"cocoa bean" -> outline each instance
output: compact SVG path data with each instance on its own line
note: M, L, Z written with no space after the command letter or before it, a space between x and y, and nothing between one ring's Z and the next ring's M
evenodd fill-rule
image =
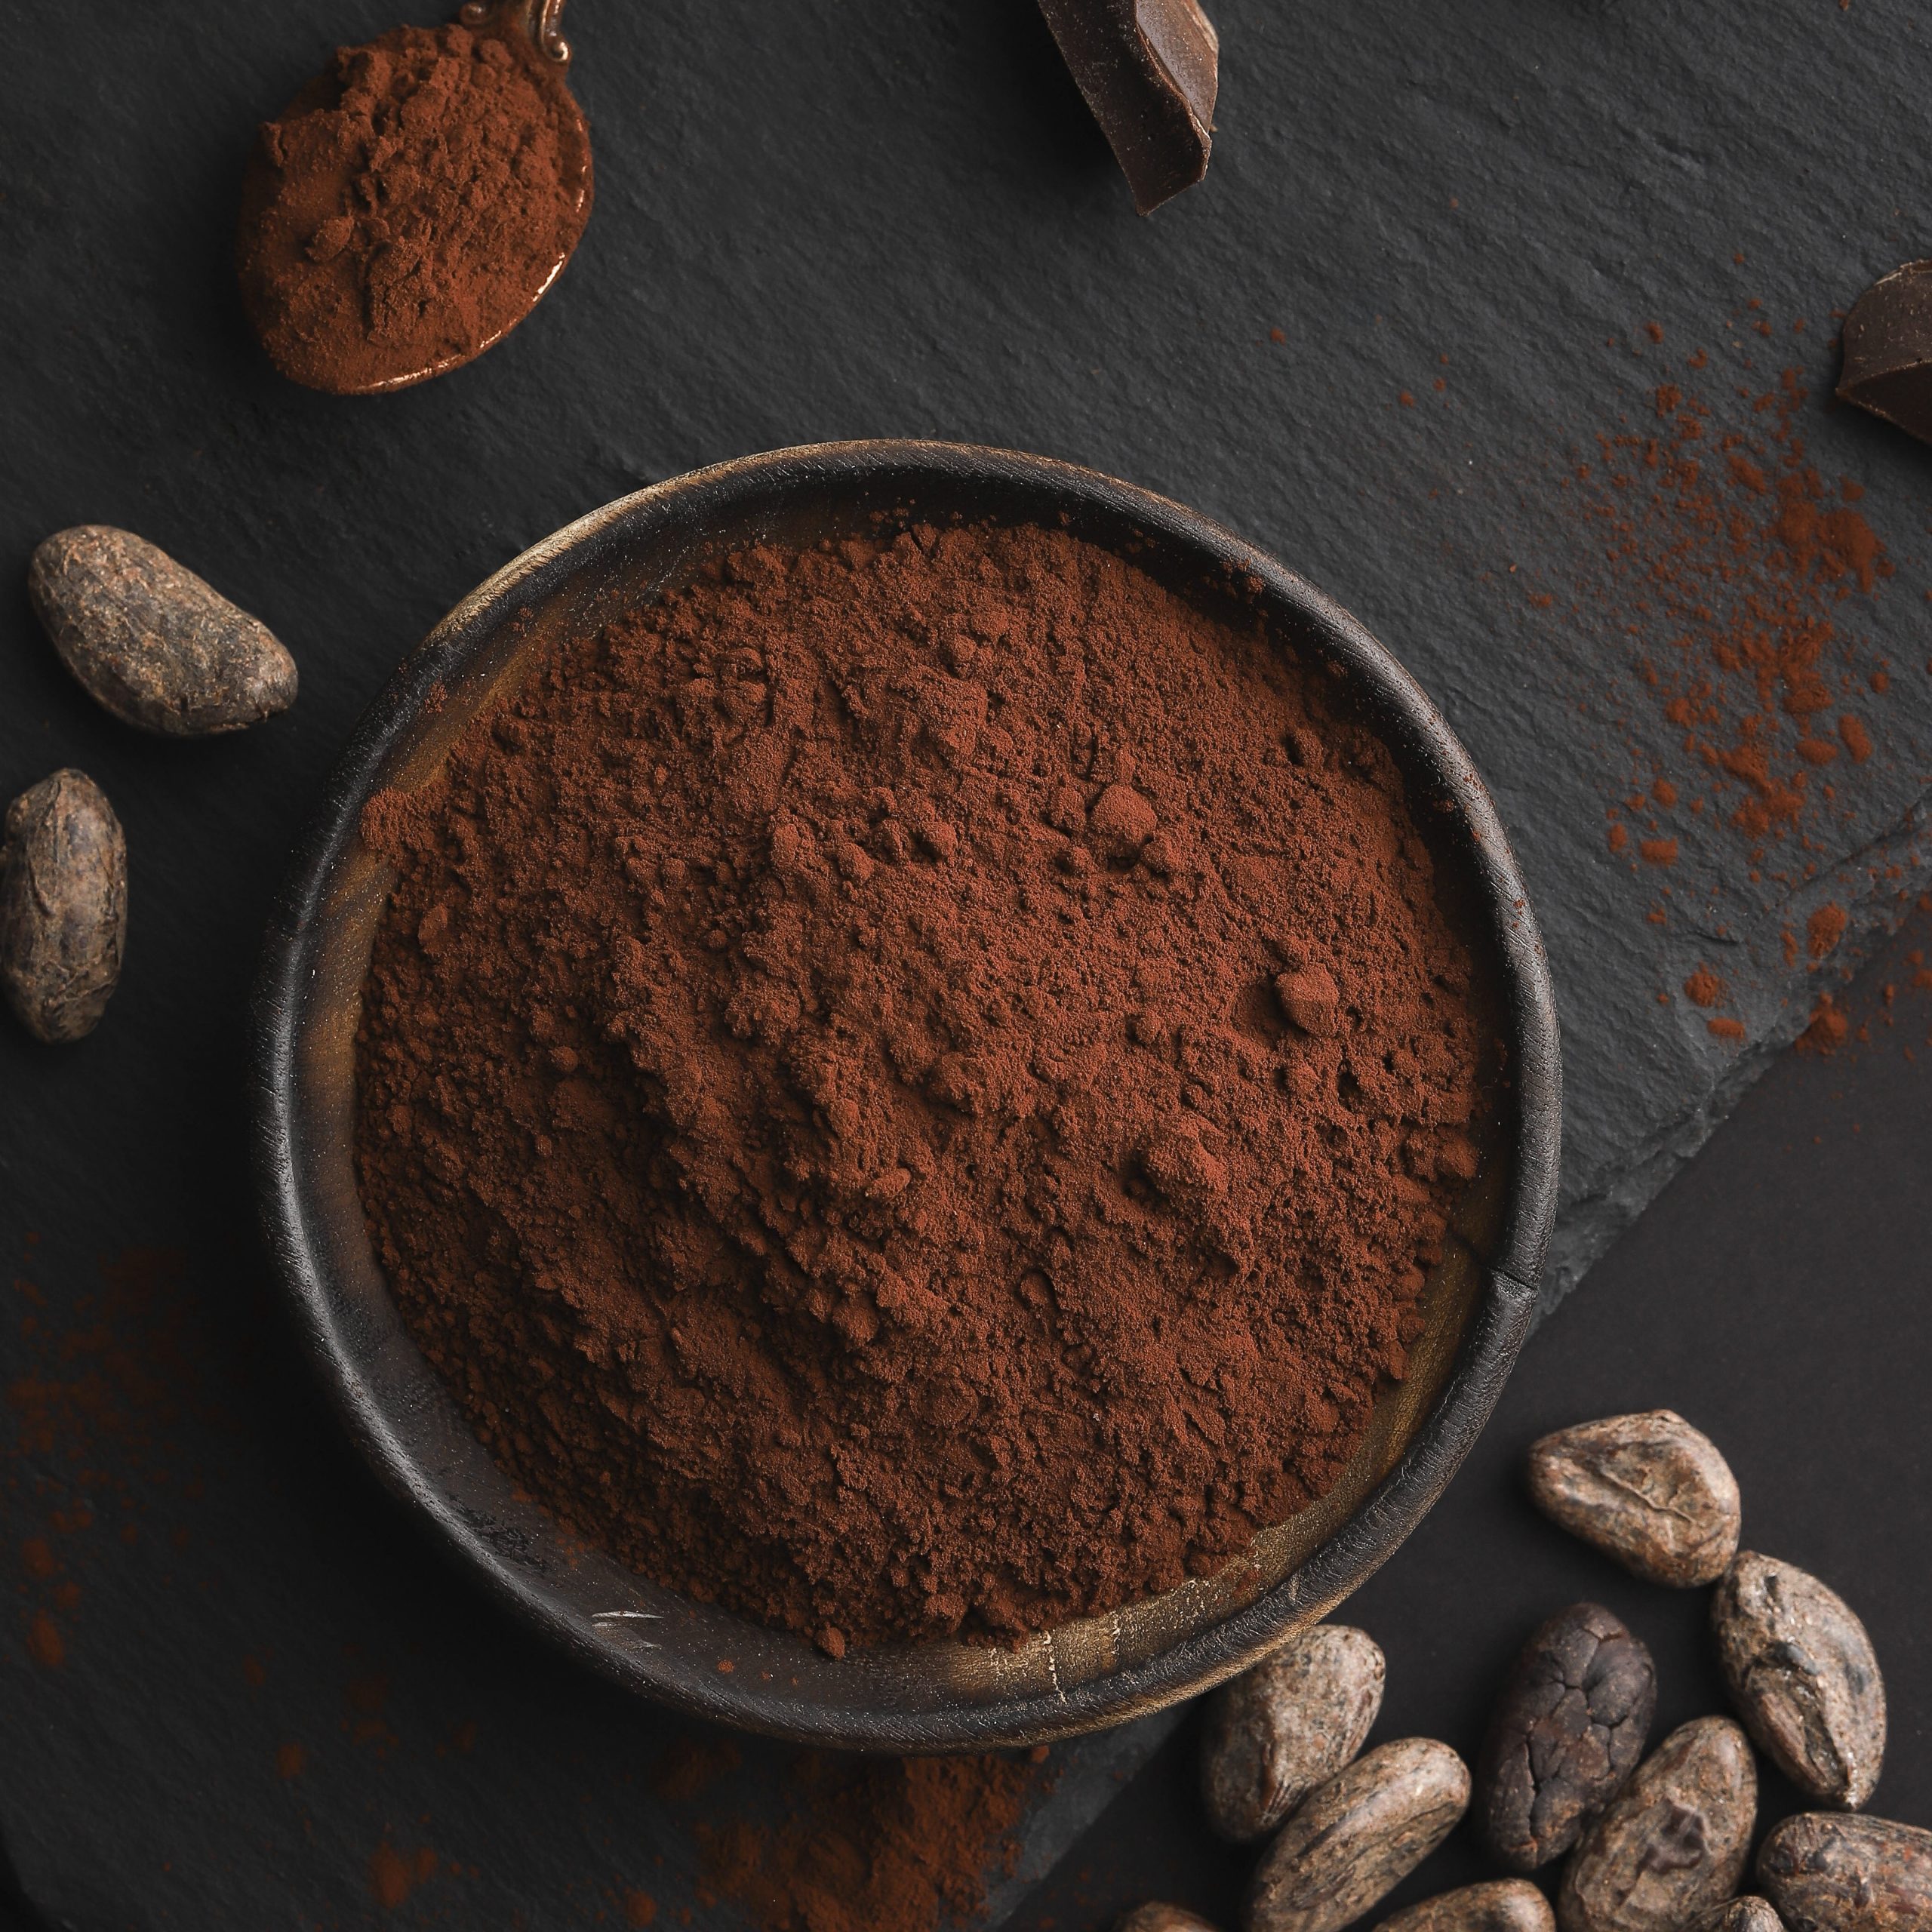
M1529 1459L1530 1488L1536 1505L1560 1526L1595 1545L1641 1577L1678 1587L1709 1583L1722 1574L1737 1548L1740 1505L1736 1480L1715 1444L1672 1411L1659 1411L1593 1421L1546 1436L1531 1446Z
M1383 1745L1350 1764L1309 1795L1264 1853L1248 1894L1244 1917L1247 1932L1335 1932L1367 1911L1444 1838L1467 1808L1469 1775L1460 1758L1445 1744L1424 1739L1404 1739Z
M1210 1923L1184 1908L1160 1902L1147 1902L1131 1910L1117 1920L1114 1932L1217 1932Z
M1219 1835L1237 1843L1259 1838L1281 1823L1310 1790L1332 1777L1358 1755L1380 1710L1386 1671L1383 1652L1366 1633L1346 1626L1322 1626L1300 1633L1261 1665L1221 1687L1208 1700L1204 1727L1201 1770L1202 1798L1211 1825Z
M139 728L170 735L202 735L238 730L288 707L297 695L297 672L290 654L269 629L155 546L131 533L104 526L82 526L57 533L37 546L29 565L29 589L34 606L64 663L91 695L115 716Z
M1556 1907L1561 1932L1675 1932L1735 1894L1747 1859L1756 1805L1756 1778L1749 1742L1740 1726L1725 1718L1704 1718L1684 1725L1669 1736L1586 1832L1566 1869Z
M1474 1813L1478 1832L1500 1861L1517 1871L1531 1871L1571 1849L1588 1823L1620 1789L1641 1759L1656 1705L1656 1676L1647 1649L1608 1610L1587 1603L1571 1606L1548 1620L1533 1635L1514 1663L1494 1714L1476 1771Z
M1712 1598L1712 1617L1724 1674L1740 1715L1754 1740L1795 1784L1814 1798L1847 1809L1858 1809L1869 1798L1881 1772L1887 1734L1887 1698L1875 1656L1863 1623L1838 1595L1820 1581L1792 1566L1748 1551L1734 1559Z
M1785 1819L1768 1835L1759 1852L1758 1879L1791 1932L1922 1932L1932 1924L1932 1832L1882 1820L1811 1812Z
M14 1012L37 1038L54 1044L79 1039L98 1023L118 981L124 953L126 924L126 850L122 826L106 798L85 773L64 768L14 799L7 813L0 852L0 980Z
M1750 1895L1729 1900L1694 1921L1685 1932L1786 1932L1782 1921L1772 1906L1763 1898Z
M1471 1884L1421 1902L1382 1922L1377 1932L1555 1932L1555 1916L1543 1892L1525 1879L1515 1878Z

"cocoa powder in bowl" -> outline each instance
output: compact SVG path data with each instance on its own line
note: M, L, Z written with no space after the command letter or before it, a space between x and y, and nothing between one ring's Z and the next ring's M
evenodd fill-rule
M372 1241L410 1329L502 1466L576 1531L659 1582L820 1642L1020 1634L1127 1603L1214 1570L1335 1482L1420 1327L1416 1306L1458 1189L1473 1175L1479 1051L1468 952L1444 915L1394 759L1309 666L1264 632L1203 614L1116 556L1048 528L968 526L727 558L685 586L564 641L463 734L430 783L371 799L362 835L397 871L364 994L355 1154Z

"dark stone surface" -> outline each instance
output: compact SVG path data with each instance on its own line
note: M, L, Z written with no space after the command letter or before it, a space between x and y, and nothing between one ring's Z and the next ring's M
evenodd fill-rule
M1859 624L1900 668L1873 760L1804 884L1750 884L1721 838L1685 851L1678 891L1722 885L1727 934L1646 923L1654 883L1607 860L1602 814L1631 761L1620 736L1577 703L1632 656L1617 614L1540 611L1513 583L1572 573L1583 539L1548 488L1570 448L1646 402L1660 367L1638 325L1740 361L1755 344L1722 325L1749 297L1814 328L1775 352L1828 388L1827 312L1919 246L1897 158L1917 152L1927 29L1878 0L1673 6L1493 0L1435 11L1378 0L1314 16L1244 0L1216 9L1225 57L1214 167L1207 183L1142 223L1029 0L577 4L569 23L596 145L599 203L580 255L533 319L472 368L395 398L332 401L276 379L245 331L228 267L234 195L255 119L280 107L328 50L395 24L392 0L346 0L328 11L82 0L63 10L9 8L20 94L0 120L0 310L8 346L0 473L0 795L72 763L102 783L128 827L132 882L127 974L97 1036L57 1054L0 1033L0 1241L20 1278L8 1340L8 1537L48 1545L18 1562L0 1808L27 1883L91 1927L372 1921L368 1860L383 1841L441 1863L394 1918L559 1927L610 1921L624 1884L671 1897L688 1840L655 1823L641 1782L663 1727L525 1643L375 1501L281 1341L253 1238L239 1121L241 1017L262 913L291 841L348 727L405 650L461 593L527 543L611 495L717 457L829 436L915 433L1012 445L1091 463L1216 514L1340 598L1415 669L1490 776L1537 898L1565 1007L1572 1114L1554 1300L1694 1147L1806 1007L1777 943L1792 908L1858 894L1894 853L1912 866L1932 694L1922 663L1924 452L1857 412L1807 410L1804 429L1825 472L1856 471L1904 568ZM26 608L25 559L48 531L86 521L138 530L270 624L302 668L296 709L232 740L155 744L101 715L63 673ZM1741 1054L1659 996L1720 943L1754 1043ZM300 1775L276 1776L281 1744L304 1746Z

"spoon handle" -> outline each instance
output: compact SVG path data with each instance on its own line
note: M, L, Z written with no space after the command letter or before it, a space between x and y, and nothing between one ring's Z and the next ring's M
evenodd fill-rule
M472 28L503 31L521 26L540 51L561 67L569 63L571 48L559 31L558 23L565 0L466 0L459 17L463 24Z

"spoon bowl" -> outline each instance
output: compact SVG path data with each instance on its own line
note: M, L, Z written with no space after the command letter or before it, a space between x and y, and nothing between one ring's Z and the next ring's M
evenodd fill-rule
M485 226L467 207L445 226L383 202L374 163L344 195L325 158L308 176L291 157L306 118L335 111L349 91L342 60L309 82L263 134L244 175L238 250L244 303L277 368L303 385L339 395L374 395L411 386L471 362L515 328L554 284L577 246L593 203L593 180L589 126L566 82L572 51L558 27L564 0L467 0L457 22L478 40L498 42L542 100L555 137L557 180L543 217L550 231L496 238L489 260L477 252ZM394 324L437 315L437 346L425 350L419 329ZM438 291L463 278L476 286L475 297L441 301Z

